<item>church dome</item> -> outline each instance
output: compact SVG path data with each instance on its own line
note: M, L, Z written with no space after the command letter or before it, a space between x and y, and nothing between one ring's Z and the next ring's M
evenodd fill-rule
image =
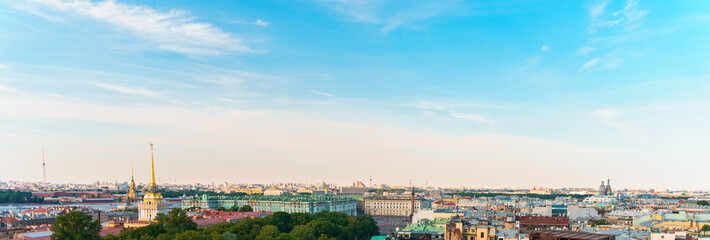
M144 200L151 199L163 199L162 195L160 193L152 192L148 192L150 193L146 193L144 197Z

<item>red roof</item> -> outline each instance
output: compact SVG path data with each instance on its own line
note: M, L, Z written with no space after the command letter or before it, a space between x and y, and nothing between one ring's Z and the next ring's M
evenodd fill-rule
M51 237L49 236L45 236L43 237L27 237L21 238L24 240L51 240Z
M520 224L531 225L567 225L569 224L569 220L568 218L560 217L553 217L533 216L522 216L517 218L519 222L520 220Z
M101 237L104 237L108 235L108 234L117 235L120 233L123 228L124 227L115 227L113 228L103 228L99 233Z
M34 208L23 211L23 213L27 213L31 212L36 213L44 213L48 212L49 209L45 207L40 207L38 208Z
M225 219L217 218L197 218L199 219L194 219L194 221L198 226L202 227L216 225L216 224L226 222L226 220Z
M0 217L0 222L7 223L19 222L18 220L12 217Z

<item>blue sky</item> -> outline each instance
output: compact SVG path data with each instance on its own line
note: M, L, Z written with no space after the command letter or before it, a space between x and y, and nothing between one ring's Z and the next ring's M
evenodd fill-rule
M136 173L146 170L148 142L156 143L158 175L162 182L330 182L344 184L373 175L375 182L399 184L428 182L440 186L593 186L602 179L611 178L619 187L702 189L709 163L705 143L708 134L710 75L710 3L703 1L366 1L118 1L32 0L28 1L0 1L0 110L0 162L3 180L39 180L42 147L48 152L48 180L55 182L125 181L132 161L137 163Z

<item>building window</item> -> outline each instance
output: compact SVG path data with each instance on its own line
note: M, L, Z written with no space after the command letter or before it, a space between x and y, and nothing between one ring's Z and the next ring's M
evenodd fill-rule
M484 232L481 232L480 237L482 238L486 237L484 235Z

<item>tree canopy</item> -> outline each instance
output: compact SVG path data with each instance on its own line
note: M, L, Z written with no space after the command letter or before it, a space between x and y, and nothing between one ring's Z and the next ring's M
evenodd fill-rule
M259 218L247 218L234 222L226 222L203 228L197 228L189 217L180 209L172 209L168 215L161 214L156 217L157 222L142 228L122 231L118 236L108 236L103 239L116 240L148 240L171 239L188 239L231 240L235 239L244 240L286 240L297 239L301 240L334 239L354 240L359 239L369 239L380 232L373 217L365 215L352 217L340 212L321 212L313 214L277 212L270 216Z
M73 239L76 240L88 240L99 239L99 233L102 228L98 220L93 220L92 216L80 211L73 211L57 217L51 228L52 234L50 239L57 240Z
M34 196L33 197L31 192L26 192L11 190L0 190L0 203L42 203L45 199L41 197Z

